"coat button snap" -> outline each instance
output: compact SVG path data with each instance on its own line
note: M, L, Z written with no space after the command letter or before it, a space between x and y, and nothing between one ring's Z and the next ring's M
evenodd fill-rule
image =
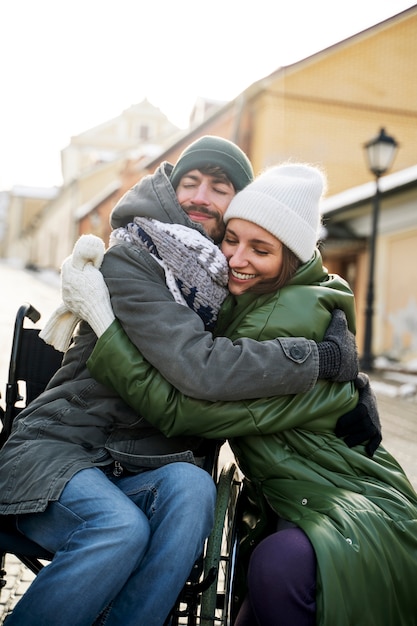
M301 348L300 350L300 347L296 345L293 345L290 349L290 355L295 359L299 359L303 356L303 352Z
M304 507L308 502L308 499L307 498L303 498L301 502Z
M352 542L351 538L347 537L349 538L346 538L346 542L350 545L352 545L353 542Z

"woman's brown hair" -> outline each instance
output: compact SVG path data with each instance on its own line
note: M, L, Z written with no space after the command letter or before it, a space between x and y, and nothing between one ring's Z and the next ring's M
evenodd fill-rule
M250 289L250 292L260 294L272 293L285 286L289 282L296 272L301 263L300 259L286 246L282 243L282 265L280 273L276 278L263 282L258 283L253 289Z

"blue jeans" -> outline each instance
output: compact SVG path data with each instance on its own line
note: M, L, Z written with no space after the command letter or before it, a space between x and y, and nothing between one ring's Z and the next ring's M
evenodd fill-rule
M105 622L106 626L162 626L186 580L212 528L216 493L215 486L208 473L189 463L173 463L145 473L117 478L96 468L79 471L68 483L58 501L50 503L45 512L19 516L18 525L24 534L55 554L54 559L37 576L8 619L7 626L90 626L105 608L110 607Z

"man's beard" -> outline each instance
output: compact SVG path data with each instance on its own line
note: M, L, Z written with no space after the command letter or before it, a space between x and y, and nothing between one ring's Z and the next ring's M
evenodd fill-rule
M221 243L224 235L225 229L225 225L222 216L219 212L210 210L204 207L188 206L182 205L181 209L182 208L189 218L190 212L197 212L201 214L201 215L205 215L214 220L215 220L215 224L210 224L207 230L203 223L195 222L190 218L193 223L199 224L204 230L213 240L217 244Z

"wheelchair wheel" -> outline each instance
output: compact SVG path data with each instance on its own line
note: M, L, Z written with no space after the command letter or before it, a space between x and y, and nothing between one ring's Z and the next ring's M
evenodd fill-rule
M211 626L215 625L230 626L231 622L233 576L237 551L236 517L235 513L241 486L241 482L237 468L234 463L228 463L221 471L217 486L217 498L214 528L208 540L204 564L204 576L215 575L214 583L201 595L200 626Z

